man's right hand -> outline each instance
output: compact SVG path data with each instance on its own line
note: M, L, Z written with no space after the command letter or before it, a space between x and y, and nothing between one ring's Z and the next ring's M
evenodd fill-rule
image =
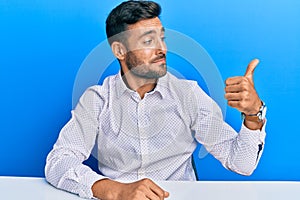
M100 180L94 183L95 184L92 186L93 196L103 200L159 200L163 200L163 199L168 197L169 193L165 191L156 184L151 180L146 178L132 183L121 183L113 180L107 179Z

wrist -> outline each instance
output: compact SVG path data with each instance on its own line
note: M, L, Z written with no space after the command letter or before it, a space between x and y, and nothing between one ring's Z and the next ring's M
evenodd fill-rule
M255 114L249 114L241 113L242 120L244 121L255 122L257 123L262 122L265 120L267 108L264 102L262 100L261 102L261 106L260 104L259 111Z
M255 121L250 121L245 119L243 122L246 127L251 130L262 130L262 128L265 122L265 120L259 122Z
M93 196L100 199L116 199L116 190L118 188L117 183L118 185L118 182L105 178L106 179L99 180L94 183L92 187ZM114 187L115 185L116 187ZM113 188L117 188L115 189Z
M264 102L262 101L261 100L261 105L258 112L255 114L249 114L241 113L243 122L246 127L252 130L261 130L265 122L266 112L267 108Z

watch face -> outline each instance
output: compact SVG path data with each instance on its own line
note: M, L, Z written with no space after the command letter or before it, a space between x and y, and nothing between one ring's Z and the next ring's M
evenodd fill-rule
M262 111L262 118L263 120L266 116L267 107L265 105Z
M265 118L266 116L266 112L267 108L268 107L264 106L263 107L259 113L258 116L260 120L266 119Z
M257 114L251 115L246 115L243 113L241 113L242 119L242 120L246 120L244 119L251 121L260 122L264 120L266 116L267 107L266 107L264 103L263 104L260 108L259 112Z

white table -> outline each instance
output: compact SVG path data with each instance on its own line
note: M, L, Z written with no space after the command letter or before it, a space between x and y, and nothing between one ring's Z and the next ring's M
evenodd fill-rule
M170 192L170 196L167 200L191 200L189 199L210 200L300 200L300 182L260 182L256 181L246 182L240 182L226 181L222 182L216 181L201 181L199 182L157 182L161 187ZM78 196L67 192L56 189L47 183L44 178L14 177L0 177L0 200L14 200L18 199L27 200L81 200Z

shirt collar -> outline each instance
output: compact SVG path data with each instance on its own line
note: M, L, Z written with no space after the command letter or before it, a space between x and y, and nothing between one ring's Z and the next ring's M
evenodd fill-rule
M167 72L168 73L164 76L158 79L157 85L156 86L154 90L155 93L155 91L159 92L159 93L163 99L166 98L171 98L172 96L171 94L169 81L170 81L169 77L169 73Z
M115 82L116 86L116 92L117 98L120 98L126 90L131 90L128 88L127 87L123 80L121 75L121 71L119 71L119 72L116 76Z
M160 78L159 78L156 86L153 91L148 92L151 93L159 93L162 99L165 98L171 98L172 96L170 92L169 83L168 84L169 78L169 73L167 72L168 73L164 76ZM124 91L132 92L130 93L135 92L127 87L123 80L121 75L121 71L120 70L116 77L116 90L117 98L119 98L126 92Z

